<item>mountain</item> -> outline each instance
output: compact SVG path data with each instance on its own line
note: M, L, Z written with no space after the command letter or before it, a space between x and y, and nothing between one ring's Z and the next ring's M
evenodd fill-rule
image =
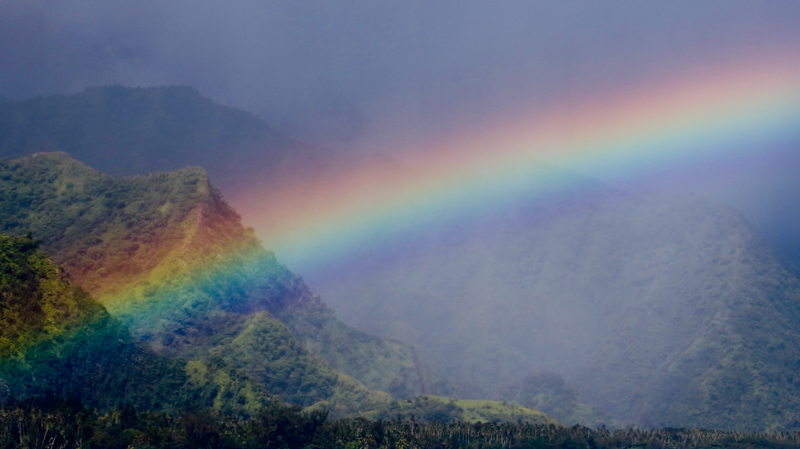
M246 416L274 400L265 391L248 379L225 370L211 368L215 372L229 376L228 385L222 386L212 381L198 382L197 376L187 375L184 362L159 356L135 341L121 322L110 315L82 289L70 283L59 268L38 248L38 242L26 237L0 236L0 291L3 301L0 317L0 377L5 396L13 395L18 398L53 393L68 397L80 397L86 404L106 410L126 405L149 410L177 410L192 405L211 407L216 400L220 410ZM251 397L242 395L246 389Z
M419 368L410 348L394 340L378 338L348 328L295 276L277 261L240 222L239 216L223 200L202 169L189 168L175 172L132 177L112 177L89 168L61 153L41 154L0 164L0 211L0 231L19 234L29 230L42 242L42 247L74 282L87 290L129 328L135 339L146 342L159 354L189 359L189 374L223 383L228 381L207 370L208 366L232 369L291 402L306 406L322 401L329 401L335 410L367 409L387 401L389 396L374 390L389 391L401 398L419 393Z
M326 191L334 181L339 183L354 171L368 172L370 176L395 176L398 172L395 161L380 155L347 155L308 145L290 139L251 113L217 104L190 87L180 86L132 88L117 85L89 89L77 94L35 98L23 101L0 102L0 158L14 159L42 152L65 152L88 166L107 174L129 176L179 170L189 166L202 167L227 200L244 218L244 222L261 229L273 225L274 211L303 212L318 206L313 200L297 201L304 193Z
M800 355L800 284L765 245L744 218L720 201L688 195L629 195L595 183L582 182L589 188L553 195L550 199L494 211L494 216L450 221L441 218L413 241L394 251L390 248L363 264L351 263L313 285L352 327L412 343L436 371L448 373L465 396L517 400L524 405L546 407L548 393L524 394L524 384L510 394L498 387L523 382L523 377L547 370L563 377L576 400L624 424L761 430L796 428L800 392L796 377ZM543 411L563 419L555 408ZM382 254L403 254L400 259Z
M131 176L183 169L188 166L198 166L206 169L216 187L220 188L240 211L245 205L264 200L264 191L278 191L288 188L304 188L321 174L348 158L322 149L291 140L251 113L217 104L190 87L176 86L145 88L130 88L117 85L89 89L79 94L41 97L15 102L0 102L0 157L14 159L42 152L65 152L89 166L106 174Z
M219 180L240 174L245 170L276 166L286 158L319 155L325 152L293 142L250 113L216 104L190 87L129 88L118 85L88 89L76 95L41 97L19 102L0 102L0 155L11 158L17 158L44 151L64 151L92 167L112 175L141 175L161 171L171 171L194 165L212 169ZM233 173L228 170L229 166L235 166Z

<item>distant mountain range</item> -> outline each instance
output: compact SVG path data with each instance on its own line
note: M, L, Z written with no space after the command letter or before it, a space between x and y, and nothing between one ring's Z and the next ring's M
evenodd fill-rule
M325 175L352 164L370 164L378 166L387 164L386 158L378 156L347 156L292 140L251 113L217 104L190 87L174 86L154 88L131 88L120 86L89 88L76 95L41 97L19 102L0 102L0 157L13 159L41 152L65 152L88 166L110 175L142 175L182 169L188 166L202 167L208 174L212 182L241 213L249 213L243 207L250 204L262 204L264 208L271 207L274 196L264 193L318 188Z
M64 151L89 166L111 175L140 175L180 169L190 165L203 167L209 170L217 185L227 177L245 176L244 170L259 170L277 165L286 159L316 155L325 152L290 140L250 113L215 104L190 87L134 88L112 86L89 89L77 95L41 97L19 102L0 102L0 155L17 158L44 151Z

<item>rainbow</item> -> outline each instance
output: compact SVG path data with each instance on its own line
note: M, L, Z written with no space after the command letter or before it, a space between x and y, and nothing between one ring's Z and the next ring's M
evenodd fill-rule
M312 190L301 185L290 187L273 198L259 198L258 203L241 208L248 224L254 227L266 246L292 269L301 273L335 262L342 257L421 230L435 217L447 216L455 219L476 209L522 198L534 198L565 187L557 167L602 174L604 178L642 176L665 167L706 163L725 158L742 157L765 145L786 142L797 136L800 123L800 60L784 55L772 56L686 71L665 81L563 102L557 110L532 110L515 118L501 118L461 137L404 152L410 170L399 175L361 167L337 174Z

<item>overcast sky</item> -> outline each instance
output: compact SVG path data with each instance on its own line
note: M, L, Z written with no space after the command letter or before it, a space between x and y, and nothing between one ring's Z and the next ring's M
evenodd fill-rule
M89 86L116 83L139 86L185 84L218 101L255 112L276 127L297 137L333 148L363 151L396 150L439 135L456 134L489 117L536 105L557 104L560 99L665 76L689 66L744 58L777 48L792 51L800 48L800 2L796 1L421 1L289 1L244 0L229 2L203 0L0 0L0 95L15 99L49 94L78 92ZM757 182L728 198L762 227L800 228L800 185L788 178L768 184Z
M779 46L800 43L800 2L674 1L667 2L617 1L295 1L242 0L234 2L199 0L0 0L0 94L13 98L80 91L88 86L116 83L128 85L189 84L218 101L254 111L278 127L331 146L377 145L387 132L394 141L426 133L452 132L498 110L557 100L559 96L631 82L706 61L738 58Z

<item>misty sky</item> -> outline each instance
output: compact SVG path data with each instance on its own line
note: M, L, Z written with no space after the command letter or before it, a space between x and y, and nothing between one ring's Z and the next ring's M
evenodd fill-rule
M281 130L298 138L336 149L396 152L435 137L453 135L495 116L513 116L514 111L557 104L562 99L662 78L693 66L740 59L777 49L800 53L800 2L794 1L452 1L290 1L244 0L236 2L197 0L0 0L0 95L13 99L80 91L87 87L117 83L134 86L185 84L222 103L253 111ZM672 178L667 173L653 182L653 186L717 192L741 210L765 232L787 236L800 227L800 151L790 144L778 159L727 167L707 167L703 170L739 170L739 185L722 187L697 180L703 176ZM775 163L782 164L781 177L770 176ZM792 236L793 241L800 255L800 238Z

